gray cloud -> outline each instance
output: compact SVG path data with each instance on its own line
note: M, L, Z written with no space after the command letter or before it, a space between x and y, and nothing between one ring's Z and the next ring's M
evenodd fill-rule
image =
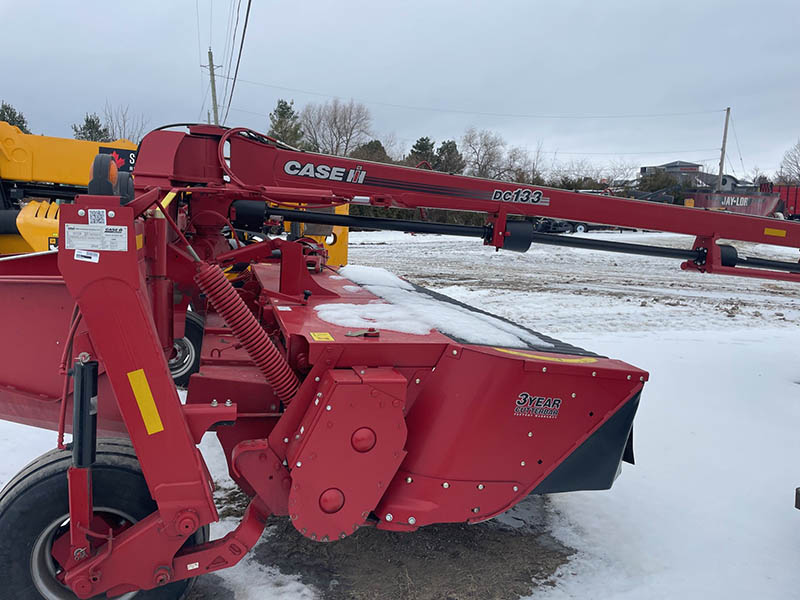
M745 168L775 169L785 149L800 137L797 25L800 9L794 0L753 3L732 1L660 2L536 2L512 1L300 2L254 0L235 96L227 123L267 129L266 115L279 97L294 98L298 105L327 98L307 91L368 102L378 133L392 133L406 146L423 134L438 140L459 137L468 126L496 129L512 144L534 147L541 139L547 152L621 153L713 149L721 144L722 112L663 118L611 119L541 119L468 113L564 115L623 115L721 110L730 104ZM207 79L199 70L210 41L222 62L230 2L215 0L211 27L211 0L199 0L200 52L194 0L177 2L106 3L2 2L0 19L5 60L0 63L0 96L25 112L34 132L66 136L87 110L101 112L105 100L147 114L151 125L206 118L201 108ZM639 165L674 159L713 159L716 150L623 156ZM731 165L741 171L735 139L731 135ZM392 107L386 104L458 110L451 112ZM245 82L248 80L306 91L286 91ZM587 158L606 160L600 153Z

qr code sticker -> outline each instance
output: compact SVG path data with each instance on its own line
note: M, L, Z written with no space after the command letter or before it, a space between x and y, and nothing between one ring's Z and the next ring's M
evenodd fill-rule
M91 225L107 225L106 217L106 213L105 209L88 209L88 223Z

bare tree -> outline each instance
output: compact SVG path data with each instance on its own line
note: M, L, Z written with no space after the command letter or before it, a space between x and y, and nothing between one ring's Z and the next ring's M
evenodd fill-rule
M121 105L114 107L106 100L104 108L104 124L108 129L112 140L121 139L127 139L135 143L139 143L144 135L149 121L145 118L143 114L137 115L130 114L128 105Z
M462 152L467 165L465 170L466 174L478 177L497 179L502 178L507 171L507 164L505 158L506 141L498 134L485 129L480 131L470 127L465 133L462 139Z
M636 163L623 158L615 158L610 160L604 169L605 177L608 181L609 185L619 185L634 180L639 169Z
M750 171L745 177L757 185L763 183L769 183L770 179L769 176L756 165Z
M777 175L778 181L782 183L795 183L800 182L800 140L784 153Z
M602 172L601 168L586 158L573 159L566 162L558 162L554 159L550 175L550 184L559 187L567 189L600 188L601 187L600 181Z
M369 140L371 125L371 115L365 105L351 100L347 103L335 99L321 105L312 103L305 106L301 113L301 119L305 145L313 151L343 156Z

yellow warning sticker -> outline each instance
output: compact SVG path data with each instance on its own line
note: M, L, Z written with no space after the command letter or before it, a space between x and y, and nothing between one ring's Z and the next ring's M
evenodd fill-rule
M127 373L130 385L133 392L148 434L149 436L164 430L158 409L155 403L147 378L143 369L139 369Z
M315 341L335 341L333 336L327 332L310 332L311 337Z
M141 249L143 246L143 234L137 234L135 239L136 241L136 246L137 250Z
M597 359L592 357L583 357L567 358L543 355L520 351L494 347L494 349L500 352L531 359L562 363L575 364L587 364L597 362Z
M764 235L776 237L786 237L787 231L783 229L769 228L764 228Z

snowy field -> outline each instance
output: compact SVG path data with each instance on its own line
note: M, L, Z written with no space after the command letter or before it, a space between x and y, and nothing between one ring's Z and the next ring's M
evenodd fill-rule
M354 264L383 267L420 284L562 340L625 361L650 372L635 425L636 466L627 465L611 491L552 495L545 504L528 499L502 519L545 521L550 536L576 551L543 586L532 587L529 598L704 599L785 599L800 595L800 512L793 507L795 487L800 485L800 295L796 284L682 272L678 261L548 247L533 247L527 254L497 253L473 240L392 233L356 233L351 236L350 260ZM250 558L235 568L203 579L192 598L234 598L238 600L324 598L311 583ZM0 485L28 461L53 446L54 434L0 421ZM622 241L688 247L691 239L667 234L609 232L584 235ZM793 261L800 258L797 250L780 250L744 245L739 253ZM222 488L226 482L212 436L206 436L202 447ZM232 525L227 521L214 527L217 536ZM529 561L537 561L536 548L531 548ZM510 597L499 589L496 598Z

